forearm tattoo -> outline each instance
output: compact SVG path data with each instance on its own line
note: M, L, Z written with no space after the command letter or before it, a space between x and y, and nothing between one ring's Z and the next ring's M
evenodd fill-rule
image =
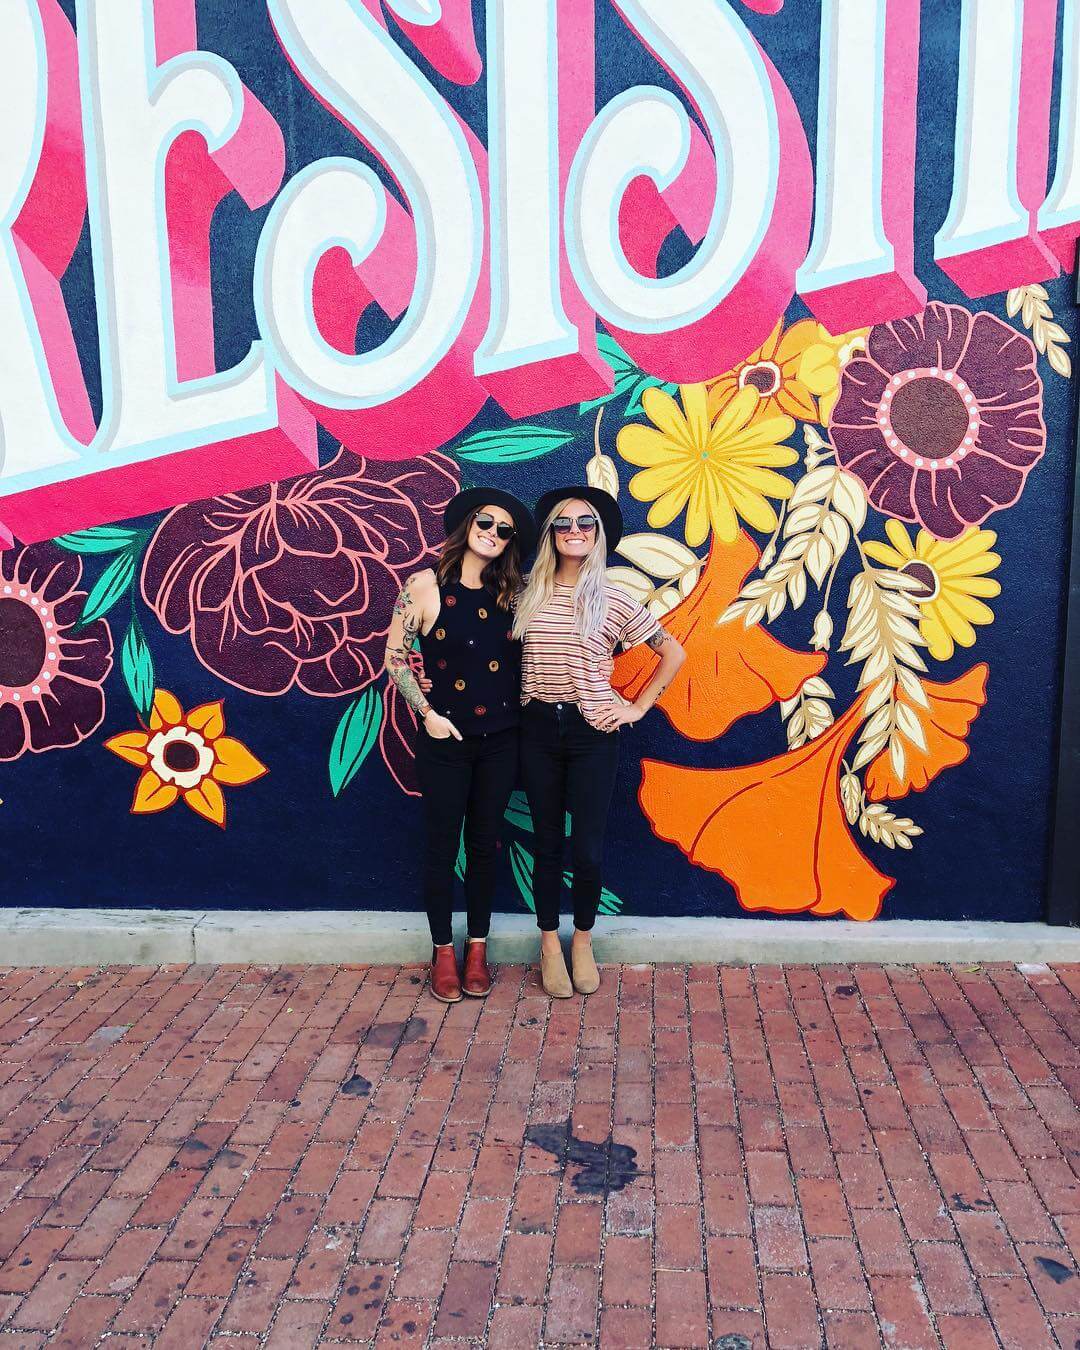
M661 626L647 641L648 646L661 655L665 646L671 639L669 634ZM656 690L653 705L657 702L666 690L670 681L664 681Z
M394 606L394 616L402 619L403 637L400 645L387 646L386 663L389 676L411 709L421 715L427 710L428 700L420 689L409 661L409 654L417 642L421 622L414 611L408 582L407 581Z

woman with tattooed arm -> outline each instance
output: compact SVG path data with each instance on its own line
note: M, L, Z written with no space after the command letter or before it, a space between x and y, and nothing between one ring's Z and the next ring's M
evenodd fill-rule
M396 603L386 649L387 673L418 717L416 763L424 810L423 891L433 944L430 984L433 995L444 1002L487 995L492 983L486 961L486 944L495 889L497 849L502 820L517 775L520 704L521 644L512 636L512 606L522 585L521 560L531 551L535 529L530 511L516 497L494 488L461 491L448 505L444 514L446 540L437 566L410 576ZM452 935L454 871L463 827L466 860L465 885L468 924L463 973L459 973ZM430 694L422 691L410 663L410 652L418 640Z

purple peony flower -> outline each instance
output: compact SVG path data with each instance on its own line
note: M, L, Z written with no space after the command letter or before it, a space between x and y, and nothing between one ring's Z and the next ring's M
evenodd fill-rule
M284 483L267 485L175 509L161 522L147 550L142 573L142 592L164 626L173 633L189 633L197 657L209 670L236 687L258 694L279 695L295 686L314 696L337 696L361 690L380 672L394 600L408 574L433 562L442 533L442 509L459 488L456 464L437 452L404 463L366 460L342 450L329 465Z

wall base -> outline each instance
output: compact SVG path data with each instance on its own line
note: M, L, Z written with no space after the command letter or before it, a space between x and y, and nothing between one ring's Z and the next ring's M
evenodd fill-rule
M0 909L0 965L65 967L115 964L216 963L293 964L391 964L428 961L431 945L423 914L384 911L345 912L177 911L106 909ZM695 962L785 964L960 962L1080 962L1080 929L1028 923L880 920L867 924L845 921L810 922L741 918L622 918L601 920L594 936L597 958L608 963ZM490 942L491 958L498 963L535 961L539 938L531 914L496 915Z

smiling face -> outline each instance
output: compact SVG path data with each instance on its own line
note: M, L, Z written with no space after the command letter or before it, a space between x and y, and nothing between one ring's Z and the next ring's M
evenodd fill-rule
M483 506L474 513L469 527L467 543L469 549L486 563L490 562L504 553L512 537L499 538L499 527L514 529L513 519L509 512L498 506Z
M588 517L595 521L598 513L590 504L579 499L570 499L559 504L556 510L554 519L569 518L572 523L567 531L553 530L556 551L558 555L583 561L594 549L597 538L597 531L595 525L589 529L582 528L577 522L580 518Z

